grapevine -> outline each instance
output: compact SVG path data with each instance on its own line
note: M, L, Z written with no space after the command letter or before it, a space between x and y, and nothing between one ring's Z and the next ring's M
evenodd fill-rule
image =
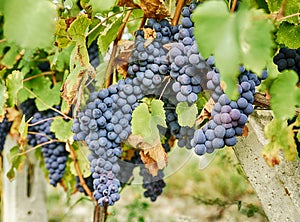
M135 180L134 169L142 179L143 196L154 202L158 199L167 185L164 174L170 153L177 147L185 148L202 157L226 147L235 147L239 142L239 137L247 137L247 123L253 112L258 109L272 110L273 119L265 128L265 136L268 142L262 149L262 155L268 165L273 166L280 163L280 149L287 160L298 161L300 156L299 139L299 115L300 45L297 34L299 12L288 2L277 7L272 0L263 4L235 1L188 1L178 0L176 4L145 0L139 6L133 1L108 1L105 7L93 0L87 1L60 2L43 0L39 5L32 0L28 0L28 9L23 13L9 9L16 4L17 0L0 3L0 151L23 158L10 158L11 172L22 168L29 152L35 152L39 164L44 167L47 180L54 187L61 186L69 193L81 192L94 202L96 215L99 208L103 213L99 216L106 221L108 206L113 206L122 196L123 189ZM16 139L18 150L5 146L7 136ZM25 30L26 14L30 15L30 30ZM42 26L37 22L40 17L49 23ZM278 126L282 126L284 133L277 137ZM43 9L34 15L35 6ZM21 24L15 26L11 25L15 19ZM14 173L8 173L9 179L13 179ZM295 34L287 37L286 32Z

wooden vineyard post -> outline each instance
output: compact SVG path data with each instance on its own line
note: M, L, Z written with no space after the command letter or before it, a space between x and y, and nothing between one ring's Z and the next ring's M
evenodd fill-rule
M262 147L267 143L263 133L264 126L272 119L272 113L268 111L257 111L252 114L247 125L249 130L248 136L240 138L237 144L234 148L235 153L241 164L247 177L259 198L269 221L276 222L286 221L291 222L296 222L300 221L300 164L297 160L293 162L285 160L282 156L280 164L274 167L269 167L262 156L261 151Z
M10 148L16 145L16 142L12 140L10 136L8 136L4 147L3 154L3 187L2 191L3 203L2 210L3 222L36 222L34 221L43 222L47 222L46 189L46 185L45 178L34 157L33 153L29 153L25 163L21 172L16 172L15 180L9 181L6 175L7 171L10 169L10 165L7 160L6 155Z

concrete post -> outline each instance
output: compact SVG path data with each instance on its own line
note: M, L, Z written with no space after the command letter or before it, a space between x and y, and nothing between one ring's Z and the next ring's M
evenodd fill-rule
M9 181L6 176L7 171L9 170L10 166L6 158L6 154L8 153L10 148L16 145L16 141L13 141L8 135L5 145L3 155L3 191L2 189L3 197L3 222L47 222L46 189L45 178L34 157L32 153L29 154L22 170L22 172L17 172L14 181Z
M250 182L257 194L261 202L269 221L274 222L281 222L285 221L290 222L300 222L300 164L298 161L292 162L286 160L282 157L280 165L273 167L269 167L265 162L261 154L262 146L267 143L263 135L264 126L272 119L272 113L267 111L257 111L251 116L247 125L249 130L249 136L240 138L237 144L234 148L235 153L239 160Z

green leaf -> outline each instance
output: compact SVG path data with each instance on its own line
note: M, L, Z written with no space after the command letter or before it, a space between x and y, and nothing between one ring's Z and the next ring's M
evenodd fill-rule
M79 147L77 143L73 143L72 146L73 149L75 153L77 162L81 171L82 175L86 178L86 177L90 176L91 173L90 168L90 164L88 158L87 158L89 154L89 150L87 146L81 146ZM74 163L74 161L73 160L70 164L70 170L73 175L78 176Z
M57 16L57 12L54 4L49 1L45 0L21 0L23 1L15 0L10 0L4 2L4 15L5 19L4 26L4 34L8 41L15 42L22 47L27 48L34 48L39 47L41 48L49 46L52 40L55 29L55 20Z
M8 106L11 107L15 105L17 100L17 95L20 89L23 88L23 75L21 72L14 70L11 75L10 73L7 78L6 83L8 94Z
M215 54L215 62L221 74L221 78L225 83L225 91L231 99L235 99L238 95L236 83L239 73L238 68L241 63L248 69L252 70L258 74L262 72L271 56L273 43L272 36L273 25L269 20L265 19L266 15L262 10L253 9L248 9L242 2L237 13L230 13L225 2L212 0L205 2L197 7L193 15L193 20L195 24L195 37L201 54L206 58L212 54Z
M54 87L51 87L52 83L51 82L48 78L43 78L43 83L42 87L36 88L33 89L33 92L37 95L37 99L35 101L37 107L39 111L47 110L50 107L57 105L59 105L60 101L60 93L61 83L56 83Z
M287 0L285 1L284 12L284 16L286 16L294 14L299 13L300 3L300 1L298 0ZM269 0L267 1L266 1L269 7L269 9L273 14L279 13L283 0ZM299 16L292 16L294 17L287 18L286 21L288 21L290 23L299 24L299 19L298 21Z
M297 151L296 150L296 145L294 139L293 125L288 126L286 120L281 120L274 118L265 128L265 135L266 139L269 139L269 143L263 147L262 152L263 156L268 164L271 166L278 164L280 160L279 155L279 151L282 150L286 159L292 161L294 161L296 156Z
M151 114L149 112L147 104L143 103L142 103L137 107L134 109L132 116L132 131L133 135L142 135L143 138L146 138L152 131L150 125Z
M9 170L6 175L7 175L8 179L11 180L15 177L15 170L19 170L23 165L26 159L26 155L20 154L20 150L18 146L13 146L15 147L12 147L7 155L7 159L11 166Z
M98 67L96 69L96 76L95 78L96 82L96 86L101 88L103 87L105 83L108 78L108 76L106 70L108 65L108 61L103 61L105 62L100 63Z
M65 142L72 137L73 134L71 130L72 125L73 121L67 121L69 122L64 121L61 117L55 117L52 122L50 128L51 132L55 133L55 136L58 140L65 141Z
M295 106L300 104L298 103L297 102L297 94L299 93L299 89L296 85L298 81L298 75L293 71L284 71L273 83L270 90L271 98L271 107L273 111L276 118L279 119L287 119L294 116L295 112Z
M143 137L144 141L150 144L152 144L158 137L159 139L159 131L157 127L157 125L165 126L166 128L165 117L165 113L163 109L163 103L160 101L156 100L152 100L151 105L150 103L151 110L151 114L149 111L147 104L143 103L138 106L133 112L132 117L132 131L133 135L140 135Z
M85 43L85 35L87 32L88 28L91 23L90 19L87 16L87 14L80 14L71 24L67 31L70 38L78 44L84 45Z
M7 97L6 94L6 87L4 83L5 82L0 79L0 116L3 116L5 113L4 109L5 107L5 103L7 98L5 97Z
M288 22L285 22L281 23L278 29L276 36L277 36L276 40L279 44L283 44L287 47L290 48L299 48L300 46L300 37L299 39L300 33L300 26L298 25L294 25L288 23Z
M105 4L103 1L95 0L90 0L90 4L91 4L93 10L93 14L97 13L98 12L102 13L103 12L109 11L115 6L117 1L115 0L105 0Z
M155 126L158 125L165 127L167 127L165 119L165 111L163 106L164 104L161 100L157 100L155 99L151 101L151 119L155 125Z
M117 37L118 31L122 23L123 17L124 16L120 16L107 26L101 34L99 35L97 43L100 51L102 55L105 55L106 51L107 51L109 46L113 40Z
M9 49L4 55L4 56L1 60L1 64L5 66L9 69L12 69L15 64L17 61L16 59L19 54L21 50L16 44L13 43L8 46L10 47Z
M178 122L180 126L182 126L193 127L195 123L197 114L198 112L196 103L190 106L189 106L187 102L180 102L176 107L176 111L178 118Z

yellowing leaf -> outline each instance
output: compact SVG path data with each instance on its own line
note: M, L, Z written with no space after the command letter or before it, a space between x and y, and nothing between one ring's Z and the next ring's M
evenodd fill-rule
M196 116L198 112L196 103L190 106L189 106L187 102L180 102L176 107L176 111L178 118L178 122L180 126L184 126L193 127L195 123L196 119Z
M15 105L16 104L17 96L18 93L21 88L23 88L23 74L19 71L14 70L12 73L13 74L8 75L7 80L7 85L6 83L8 94L8 104L10 107Z

